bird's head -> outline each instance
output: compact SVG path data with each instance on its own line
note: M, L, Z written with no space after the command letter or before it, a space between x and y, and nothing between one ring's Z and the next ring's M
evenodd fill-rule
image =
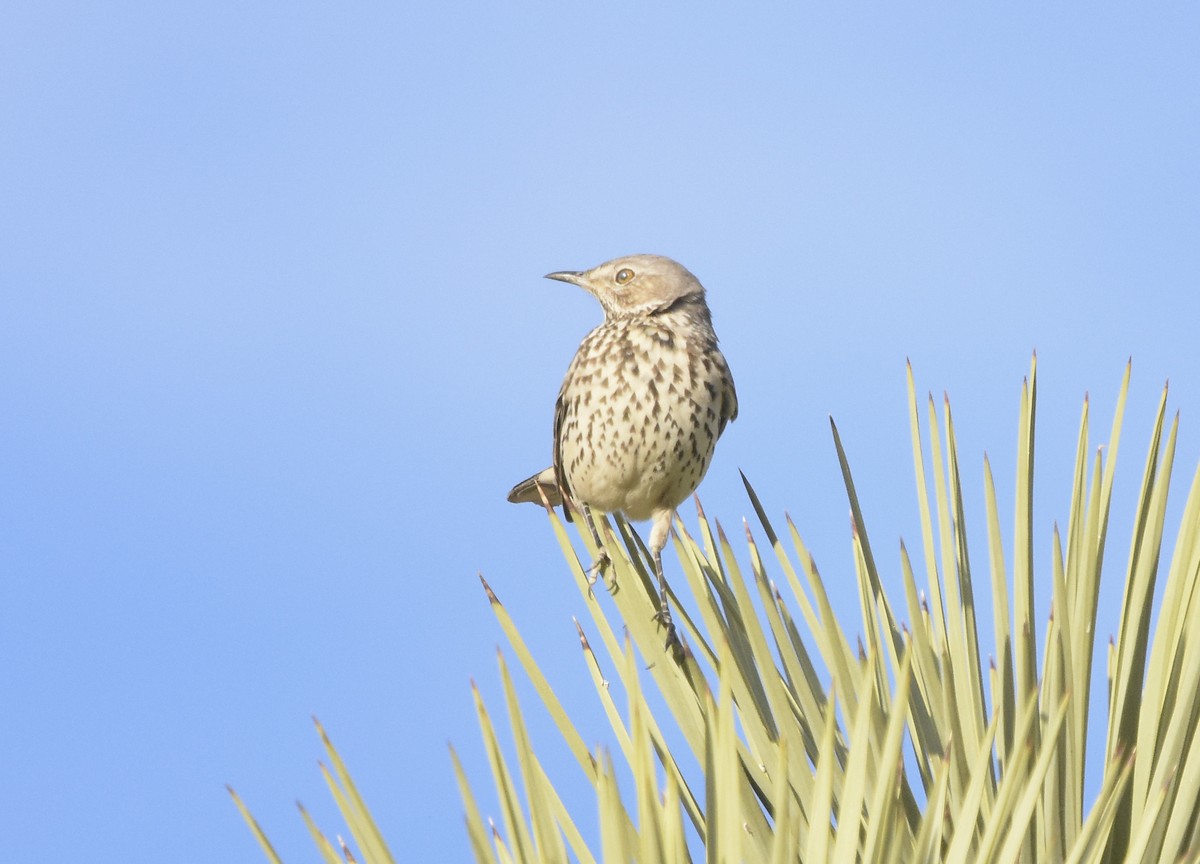
M696 300L703 302L704 288L692 273L676 261L663 256L640 254L611 260L586 271L566 271L547 274L546 278L567 282L580 286L595 296L603 307L608 318L633 317L649 315L662 311L682 301Z

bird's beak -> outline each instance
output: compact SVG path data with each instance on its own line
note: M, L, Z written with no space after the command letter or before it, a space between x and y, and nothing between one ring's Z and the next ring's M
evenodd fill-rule
M582 286L583 282L584 273L580 271L562 271L546 274L545 278L560 281Z

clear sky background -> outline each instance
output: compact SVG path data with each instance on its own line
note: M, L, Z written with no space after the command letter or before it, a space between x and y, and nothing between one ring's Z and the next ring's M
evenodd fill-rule
M847 507L827 422L834 416L849 451L880 566L898 591L898 538L918 538L903 371L911 357L921 392L951 393L976 550L983 547L980 460L989 452L1006 514L1011 514L1019 388L1036 348L1040 370L1036 529L1039 603L1048 595L1051 525L1065 522L1082 396L1091 391L1097 441L1105 439L1126 358L1134 363L1099 633L1110 634L1153 411L1165 380L1183 421L1171 518L1176 519L1200 452L1200 14L1192 4L877 8L670 4L74 3L9 0L0 18L0 859L48 861L261 861L222 784L237 787L289 862L317 859L292 802L299 797L329 833L342 831L315 765L322 752L308 717L318 715L342 751L400 860L465 860L469 854L446 744L458 747L491 815L496 812L467 682L473 676L494 710L502 707L494 650L502 638L475 575L482 570L515 617L568 707L588 717L588 741L611 744L581 660L571 616L583 608L543 515L503 501L510 484L549 463L551 405L570 355L601 314L591 297L540 275L642 251L675 256L703 280L742 404L701 490L707 511L734 532L750 510L736 472L745 470L774 518L790 512L855 623ZM527 687L533 729L586 826L595 809Z

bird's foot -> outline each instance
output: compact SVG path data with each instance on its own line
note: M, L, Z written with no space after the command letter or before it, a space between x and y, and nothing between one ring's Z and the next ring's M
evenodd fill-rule
M664 627L666 631L666 637L664 645L664 650L669 650L674 649L675 653L682 651L682 644L679 638L668 607L664 602L657 613L653 616L653 620Z
M600 576L604 574L609 568L611 563L611 558L605 550L601 549L600 553L594 560L585 572L585 576L588 586L589 597L590 596L592 587ZM610 580L606 580L606 585L612 593L616 588L615 577Z

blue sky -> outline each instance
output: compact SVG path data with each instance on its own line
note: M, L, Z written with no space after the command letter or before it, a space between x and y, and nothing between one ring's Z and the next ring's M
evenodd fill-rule
M1097 630L1111 632L1150 423L1164 380L1182 419L1174 518L1197 461L1200 396L1200 13L1187 3L1111 9L958 6L898 8L596 4L76 4L14 0L0 18L0 546L1 832L9 854L49 861L257 861L260 854L222 789L229 781L243 794L288 861L316 857L291 802L300 797L329 832L341 831L316 768L315 713L340 747L400 860L463 860L469 854L445 744L453 740L481 792L491 788L467 681L500 709L494 649L502 637L476 580L482 570L511 611L569 707L596 718L591 741L606 742L571 620L579 601L543 516L503 502L510 484L547 464L553 398L576 343L601 317L591 297L540 275L639 251L675 256L703 280L742 403L701 492L708 513L732 529L751 512L736 472L746 471L773 517L790 511L828 580L848 585L838 607L854 615L847 507L827 424L832 414L847 446L881 567L898 587L898 538L917 539L903 365L911 357L920 390L951 393L974 530L983 530L979 466L987 450L1010 513L1019 390L1034 348L1039 358L1037 538L1040 600L1048 593L1051 525L1065 522L1081 399L1090 390L1098 439L1104 439L1126 358L1135 364L1109 549L1109 593ZM557 742L531 699L534 732L552 755Z

